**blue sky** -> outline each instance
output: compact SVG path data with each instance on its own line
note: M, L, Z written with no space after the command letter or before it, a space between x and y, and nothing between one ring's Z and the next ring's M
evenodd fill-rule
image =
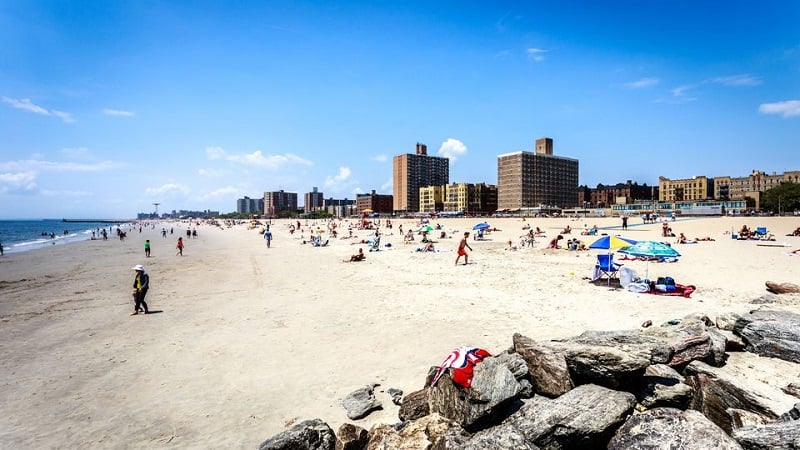
M0 218L77 217L126 218L160 205L159 211L186 209L234 211L236 198L282 189L302 194L317 186L327 197L352 198L359 192L391 193L392 155L414 152L416 142L427 144L429 154L451 156L451 181L496 183L496 155L533 148L535 138L553 137L556 155L580 159L580 184L633 182L657 184L658 177L743 176L755 169L770 172L800 169L800 1L709 1L515 2L379 1L359 2L257 1L249 2L59 1L3 0L0 11Z

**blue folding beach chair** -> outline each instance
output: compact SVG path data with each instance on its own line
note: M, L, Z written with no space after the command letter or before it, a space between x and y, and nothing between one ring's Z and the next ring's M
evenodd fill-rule
M598 254L597 259L596 270L599 271L599 278L605 277L607 280L607 284L610 284L611 279L617 277L618 272L620 268L624 264L618 264L613 261L613 254L607 253L609 254Z

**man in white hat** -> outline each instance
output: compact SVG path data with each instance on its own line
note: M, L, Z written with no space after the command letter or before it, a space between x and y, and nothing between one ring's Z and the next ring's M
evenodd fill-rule
M143 264L139 264L131 268L137 272L133 284L133 298L135 305L135 311L130 315L138 315L141 309L145 315L149 313L148 307L144 299L147 293L149 286L149 276L145 270Z

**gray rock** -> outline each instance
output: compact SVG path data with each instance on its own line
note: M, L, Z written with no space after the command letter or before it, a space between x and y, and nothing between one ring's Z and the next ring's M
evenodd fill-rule
M417 419L426 416L430 413L430 408L428 402L428 392L429 388L424 388L424 389L413 392L404 397L401 403L399 413L399 419L405 421Z
M684 383L684 377L668 365L656 364L648 367L645 371L642 381L643 386L637 396L641 405L649 409L659 407L671 407L681 409L686 409L693 396L693 391L692 387Z
M523 358L527 365L534 390L538 394L556 398L575 387L571 379L563 351L557 351L545 345L540 345L531 339L519 334L513 334L514 350Z
M748 351L764 356L773 357L800 364L800 314L784 311L753 311L737 320L734 331L737 335L741 336L747 345Z
M733 430L732 436L741 444L742 448L749 450L795 450L800 449L800 426L795 422L779 422L760 426L746 426L742 428Z
M386 450L405 449L409 450L420 449L430 449L441 438L455 429L456 433L461 431L457 424L437 414L432 414L425 417L412 421L407 422L398 428L385 424L380 424L373 426L369 433L368 450Z
M606 447L610 450L678 449L687 450L728 449L732 450L741 449L740 445L717 426L700 413L692 410L684 411L672 408L657 408L633 416L618 430Z
M334 450L336 438L333 431L328 425L320 419L315 419L302 422L278 434L271 437L260 444L259 450Z
M779 421L793 421L800 420L800 403L797 403L787 412L783 414L779 417Z
M725 411L729 416L731 420L732 429L735 429L750 425L763 425L774 422L771 420L762 415L739 409L734 408L730 408Z
M540 448L526 440L526 438L520 430L512 427L504 427L500 426L481 431L477 433L471 438L457 447L461 450L476 450L499 449L530 450L537 450Z
M592 448L603 448L617 429L631 412L636 402L635 397L630 393L611 390L597 385L582 385L553 400L541 401L534 401L527 404L501 424L496 432L511 435L518 432L524 436L527 442L543 449Z
M527 377L529 374L529 368L524 358L520 354L516 353L503 352L495 356L496 360L508 368L517 380Z
M392 402L396 405L400 405L402 401L403 393L403 391L399 389L395 388L390 388L386 390L387 394L391 396L392 400Z
M368 440L368 431L365 429L356 425L348 423L343 423L337 431L336 436L335 450L362 450L366 447Z
M777 418L784 412L787 404L791 404L790 397L776 389L731 376L722 369L716 368L695 360L687 366L684 372L686 382L694 388L695 394L689 407L699 411L729 434L733 428L733 423L727 409L739 409L762 416L766 419L773 420Z
M468 431L474 430L482 426L504 411L507 406L519 399L521 387L509 369L495 358L488 357L474 367L473 378L470 388L466 389L454 383L449 376L442 376L435 386L431 387L428 392L428 399L431 412L439 414L456 422Z
M705 320L689 317L682 319L679 324L671 325L667 324L645 330L643 334L659 339L672 349L672 355L668 363L671 367L682 367L694 360L704 361L715 366L721 366L724 362L724 355L726 338L714 328L708 326Z
M782 391L786 393L795 397L800 398L800 383L791 383L786 386L782 388Z
M374 394L374 388L378 384L373 384L357 389L344 398L341 403L346 412L348 418L352 420L356 420L364 417L374 410L381 409L382 405L376 398Z
M731 312L723 313L716 317L715 323L718 329L725 331L733 331L736 322L741 316L738 314Z

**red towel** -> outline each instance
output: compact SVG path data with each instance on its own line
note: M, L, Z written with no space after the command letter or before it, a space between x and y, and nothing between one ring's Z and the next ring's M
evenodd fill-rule
M453 368L451 377L454 382L463 387L470 388L473 377L473 370L475 365L480 362L486 357L491 356L489 352L480 348L475 348L461 347L454 350L448 355L440 366L430 386L434 386L448 368Z
M675 291L667 291L667 292L656 290L651 290L647 292L650 294L656 295L671 296L681 296L687 298L696 290L696 287L692 285L683 285L675 284Z

